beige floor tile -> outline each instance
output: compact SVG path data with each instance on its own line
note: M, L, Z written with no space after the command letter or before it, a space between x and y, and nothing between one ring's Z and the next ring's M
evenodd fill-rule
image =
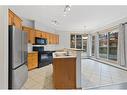
M41 68L37 68L28 72L28 79L24 85L23 85L22 89L36 89L34 90L39 89L53 89L52 76L52 71L53 73L52 69L53 71L52 66L52 64L49 65Z
M82 86L83 90L84 88L86 89L91 88L97 86L102 86L121 83L127 82L127 71L122 70L108 65L106 65L102 63L98 62L88 59L82 59L82 70L83 68L82 73Z

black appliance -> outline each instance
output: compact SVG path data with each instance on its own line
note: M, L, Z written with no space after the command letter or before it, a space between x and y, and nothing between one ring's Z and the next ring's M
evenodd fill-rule
M41 47L33 46L33 51L38 51L38 68L46 66L52 63L53 62L53 58L52 51L44 51L44 47Z
M36 37L35 40L35 44L38 45L47 45L47 39L45 38L40 38Z

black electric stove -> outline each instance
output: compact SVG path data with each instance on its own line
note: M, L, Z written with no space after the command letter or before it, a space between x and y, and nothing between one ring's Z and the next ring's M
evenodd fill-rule
M33 46L33 51L38 51L38 68L46 66L52 63L53 61L53 52L56 52L54 51L44 51L44 47L40 46L42 47L39 47Z

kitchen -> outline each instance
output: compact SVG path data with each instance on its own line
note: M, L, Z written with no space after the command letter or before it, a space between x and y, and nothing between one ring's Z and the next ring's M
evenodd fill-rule
M10 63L8 64L14 64L12 65L13 66L9 65L9 89L16 89L21 88L29 76L25 73L27 73L27 70L25 66L23 69L23 66L27 64L27 66L30 73L33 69L42 68L52 63L54 63L53 68L53 75L55 88L60 89L65 89L69 88L72 89L76 88L76 66L76 55L67 55L66 57L66 52L69 51L73 51L71 50L63 51L63 54L62 52L50 51L45 50L46 46L51 44L55 45L59 44L59 35L53 33L45 32L41 30L36 29L26 26L22 26L22 19L9 9L9 44L9 54L10 58L9 61ZM68 68L68 72L66 71L67 73L65 73L65 70L67 70L67 67L65 68L60 66L62 65L57 64L57 60L61 62L61 63L63 62L59 60L62 59L63 61L67 61L65 66L66 66L70 66L66 64L70 64L71 69ZM22 58L22 56L25 62L26 63L22 63L21 66L14 63L16 60ZM63 73L65 78L67 78L70 76L72 76L72 80L66 79L68 80L62 80L62 70L61 73L57 75L57 72L60 72L61 69L63 69ZM21 50L25 51L24 52L23 54L22 52L20 57L18 54L16 56L16 52L18 52ZM60 85L61 82L65 82L65 84L64 86ZM27 52L27 44L28 46L28 55ZM17 51L15 51L15 47L17 47ZM54 53L52 52L56 52L55 55L53 55ZM20 43L23 43L21 46L20 45ZM69 62L69 59L73 59L71 60ZM23 46L25 46L22 48L20 47ZM24 35L21 37L19 36ZM18 33L22 32L21 33L21 34ZM16 37L14 36L15 34L16 36ZM80 55L78 53L76 54ZM16 64L17 66L17 67L15 66ZM79 71L78 71L79 73L81 72ZM18 73L19 71L20 73L20 74ZM67 74L69 73L70 71L70 74ZM31 88L32 90L31 86L29 89ZM14 32L13 34L11 33ZM57 65L54 64L56 63ZM81 51L77 51L79 52ZM17 57L19 56L19 58ZM24 68L24 72L23 70ZM59 79L59 83L58 81ZM21 39L21 42L20 41ZM18 58L15 58L16 57ZM73 60L75 61L72 61ZM20 82L17 82L18 81ZM78 84L79 86L79 83Z
M9 59L7 63L9 63L9 68L8 72L9 76L5 76L9 78L9 87L6 85L8 89L105 89L109 89L111 86L113 90L114 89L126 89L127 86L120 86L127 83L126 57L125 51L126 43L125 38L122 34L125 32L121 30L125 27L127 18L117 19L123 16L122 15L126 16L127 14L125 12L126 6L72 6L67 5L63 6L11 6L5 7L4 14L6 14L8 19L3 19L6 24L6 29L9 30L8 34L9 38L7 37L10 44L5 47L9 47ZM94 10L99 14L94 17L88 16L93 13L86 11L88 10ZM82 15L82 9L84 9L87 14ZM112 21L112 16L117 21ZM106 24L104 18L106 18L108 24ZM119 16L119 12L123 13ZM75 23L73 22L78 22L81 24ZM103 23L104 24L99 25L99 23ZM100 14L106 14L104 15L98 15ZM87 24L83 23L86 21ZM10 26L7 28L8 24ZM107 9L111 9L110 11ZM123 44L123 40L125 41ZM42 13L39 12L42 11Z

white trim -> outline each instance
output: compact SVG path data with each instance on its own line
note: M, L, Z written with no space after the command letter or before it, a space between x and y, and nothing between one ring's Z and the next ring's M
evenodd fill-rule
M0 6L0 24L1 22L0 27L0 40L1 38L0 43L1 44L0 51L0 55L1 53L0 58L1 62L0 63L0 89L8 89L8 8L4 6Z

